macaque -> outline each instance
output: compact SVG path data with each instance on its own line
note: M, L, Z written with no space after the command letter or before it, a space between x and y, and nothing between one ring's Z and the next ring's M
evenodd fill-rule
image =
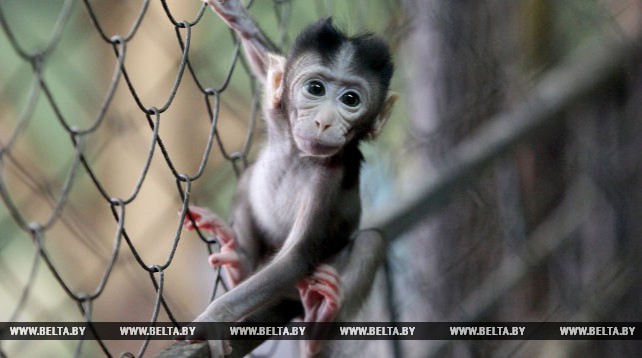
M393 69L389 48L383 40L371 34L349 37L337 29L330 19L321 20L306 28L295 40L287 56L282 55L258 27L238 0L205 0L208 4L239 36L252 71L264 88L263 111L267 129L267 140L255 163L245 170L239 181L229 224L206 209L191 206L184 225L188 229L198 228L212 232L221 243L221 250L209 257L209 264L221 267L233 289L215 299L194 322L221 322L290 320L303 313L305 322L329 322L356 308L370 289L377 266L382 261L383 239L376 231L358 231L361 213L359 175L363 157L358 147L360 142L376 138L388 119L397 96L388 92ZM229 353L229 342L209 342L213 356ZM320 341L306 341L307 354L319 352ZM193 341L199 337L185 337Z

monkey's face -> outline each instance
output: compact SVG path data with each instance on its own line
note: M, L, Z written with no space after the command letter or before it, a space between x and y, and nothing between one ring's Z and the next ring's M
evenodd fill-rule
M292 135L297 146L307 156L327 157L336 154L355 136L355 127L368 111L372 96L367 82L362 77L348 73L349 66L325 66L315 57L311 56L295 63L294 70L290 73L288 93L289 97L288 106ZM297 72L297 68L303 69Z

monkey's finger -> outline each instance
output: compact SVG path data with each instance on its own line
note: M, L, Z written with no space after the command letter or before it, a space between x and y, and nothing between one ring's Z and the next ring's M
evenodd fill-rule
M310 356L317 354L324 343L322 340L327 338L330 335L329 326L325 325L313 325L309 336L313 338L304 342L306 351ZM328 307L327 305L322 304L316 306L312 311L308 311L306 306L306 318L305 322L333 322L339 310ZM312 321L307 320L312 318Z
M205 229L202 222L206 220L202 219L209 213L212 214L206 209L194 206L189 206L188 209L187 214L184 219L183 224L184 227L189 230L193 230L195 228L194 224L201 229ZM179 216L181 213L179 210Z
M341 291L342 287L338 276L334 276L323 272L316 272L309 278L313 283L315 282L323 284L328 286L337 291Z
M187 216L185 218L183 224L187 230L194 230L196 226L199 230L206 230L218 236L227 236L221 239L226 242L233 239L233 235L231 234L231 230L223 220L215 214L206 209L191 206Z
M216 214L206 208L190 205L188 209L188 214L196 220L203 220L209 222L222 221L222 219Z
M198 207L190 206L189 214L193 219L199 229L204 230L208 230L218 237L222 245L227 245L233 248L235 245L235 238L231 227L221 218L216 214L207 209ZM189 228L193 228L192 220L189 220L189 217L186 217L186 223L183 224Z
M213 233L217 236L222 247L226 247L233 250L236 246L236 242L235 237L231 229L225 224L214 225Z
M329 284L341 287L341 277L338 271L334 267L327 264L322 264L315 269L311 276L315 279L326 282Z
M321 266L317 268L316 268L312 274L310 275L313 276L332 277L334 281L335 280L338 281L340 280L340 276L338 272L333 268L330 266L323 267Z
M193 218L195 221L198 220L209 212L207 209L191 205L188 208L186 218L189 219L189 217ZM181 214L180 210L179 212L179 216Z
M304 296L309 295L307 294L314 291L312 289L311 291L311 286L318 282L310 276L308 276L297 283L296 287L299 292L300 297L303 299Z
M225 273L227 277L228 283L229 283L231 287L235 287L243 280L244 276L240 269L236 269L230 268L226 266L226 267L223 268Z
M315 299L302 300L304 308L304 323L310 323L317 322L317 317L321 307L322 301L323 300Z
M342 298L340 292L328 286L320 284L315 284L317 285L312 285L310 289L318 293L323 296L326 300L328 305L332 308L337 309L340 305Z
M311 337L318 339L305 340L305 345L308 355L314 355L318 353L324 343L321 339L327 338L330 333L329 326L321 325L313 325L311 333ZM312 321L305 321L308 322L332 322L337 315L339 309L333 308L323 304L321 304L315 307L314 312L310 312L310 318L315 319ZM306 310L306 319L308 314Z
M316 339L313 339L305 341L306 352L310 355L314 355L318 353L324 343L321 339L327 338L330 333L329 326L321 325L313 325L310 336ZM310 314L310 319L314 320L305 322L332 322L339 311L335 308L331 308L324 304L319 304ZM306 310L306 316L309 314Z
M228 251L224 252L213 253L209 256L208 261L211 266L216 267L220 266L227 265L234 267L238 266L240 259L238 253L235 251Z
M297 283L296 287L300 297L303 302L304 298L304 297L307 291L307 284L301 281L302 282Z
M342 290L337 288L337 286L328 285L322 282L313 280L310 280L306 282L300 282L297 286L300 298L305 305L311 306L324 301L324 299L329 302L332 306L337 307L341 305L343 294Z
M315 314L323 300L323 296L311 289L309 284L308 286L302 284L297 287L299 292L300 298L304 308L305 317L304 322L314 322Z
M193 230L194 228L192 221L196 222L200 219L200 215L192 214L188 211L188 212L184 219L182 224L185 228L189 230ZM179 210L178 214L179 216L182 214Z

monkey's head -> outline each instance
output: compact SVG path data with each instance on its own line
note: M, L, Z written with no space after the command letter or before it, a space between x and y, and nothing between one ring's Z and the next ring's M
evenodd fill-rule
M266 87L267 104L282 110L289 122L290 133L298 149L306 156L329 157L339 153L347 144L370 138L376 138L389 117L397 95L388 92L393 66L389 49L382 39L370 34L349 37L334 27L330 18L318 22L305 29L296 39L287 58L270 54Z

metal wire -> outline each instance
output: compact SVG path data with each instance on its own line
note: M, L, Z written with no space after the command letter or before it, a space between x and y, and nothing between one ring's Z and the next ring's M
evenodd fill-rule
M190 21L177 19L165 0L160 1L167 22L173 26L181 56L167 97L159 106L146 102L132 78L126 62L130 43L139 36L142 22L149 16L150 0L145 0L137 11L131 26L125 34L109 34L98 15L97 7L88 0L79 3L73 0L65 0L60 8L49 38L41 48L30 51L20 40L8 19L4 6L0 3L0 27L14 53L32 68L33 78L24 108L11 132L0 145L0 196L11 218L21 230L30 236L36 248L36 255L32 263L29 276L19 296L18 303L10 317L12 321L18 318L32 290L37 270L42 262L69 298L77 303L77 307L88 327L92 330L92 309L94 302L102 296L119 259L125 249L132 254L139 268L148 272L150 280L156 292L156 296L150 324L156 322L162 309L174 324L179 325L165 296L165 272L172 265L181 236L181 224L177 228L165 261L158 263L147 262L140 253L140 249L126 228L127 208L136 202L144 184L150 180L150 167L157 150L176 181L176 191L182 202L179 224L185 220L194 182L202 178L214 145L223 158L230 162L238 175L244 167L252 145L259 100L257 85L252 84L253 96L250 123L243 146L239 151L232 152L224 146L217 129L220 113L221 94L227 90L239 59L240 47L237 40L231 54L217 55L232 57L221 84L216 88L207 87L197 74L189 57L191 49L194 29L204 17L207 7L204 2ZM98 283L91 294L80 292L62 274L58 262L51 257L50 248L45 245L53 225L64 220L61 216L79 175L86 176L110 209L116 226L111 250ZM102 98L100 105L90 124L80 128L72 125L71 116L64 111L50 80L43 73L52 53L59 47L65 27L69 25L72 12L83 12L96 32L105 45L112 48L115 61L108 87ZM73 158L65 174L62 189L56 197L51 196L50 201L52 208L48 217L43 221L31 222L14 197L6 176L8 162L19 162L13 158L17 143L33 120L36 104L43 98L50 107L59 126L67 133L74 150ZM96 171L95 158L88 156L86 145L89 136L95 134L107 125L107 114L113 105L116 92L123 79L130 96L147 119L151 136L143 167L129 195L125 197L114 197ZM178 92L186 76L189 76L203 96L203 104L211 119L206 145L195 173L187 174L179 172L159 132L163 115L173 106ZM216 249L216 241L198 233L210 252ZM113 354L100 337L96 336L97 344L108 357ZM144 340L136 355L141 357L148 348L150 340ZM287 26L288 16L278 16L279 28L283 31ZM79 342L73 355L81 356L83 342ZM214 287L213 298L221 285L220 276ZM275 8L284 6L280 0Z

